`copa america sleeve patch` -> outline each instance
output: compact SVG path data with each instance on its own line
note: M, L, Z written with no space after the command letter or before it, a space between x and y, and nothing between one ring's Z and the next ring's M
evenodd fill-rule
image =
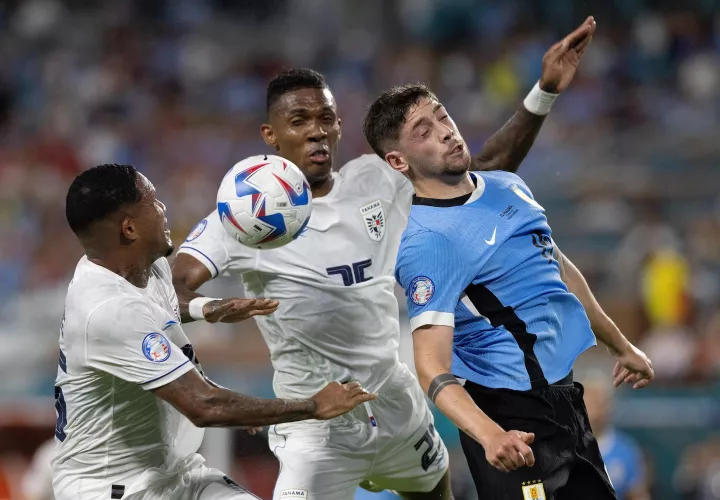
M152 362L160 363L165 361L170 357L171 351L171 345L167 338L161 334L156 332L154 332L145 336L142 343L142 350L145 357Z
M198 223L191 231L187 237L185 241L190 242L196 239L203 233L207 226L207 219L204 219Z
M418 276L411 281L409 288L409 296L413 303L422 307L430 301L434 293L434 283L429 277L423 276Z

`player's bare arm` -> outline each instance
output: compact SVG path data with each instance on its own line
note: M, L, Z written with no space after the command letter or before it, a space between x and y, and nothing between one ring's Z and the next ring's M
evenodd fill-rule
M502 170L516 172L532 146L547 115L541 108L530 109L524 104L502 128L487 140L479 154L473 158L473 170ZM582 25L548 50L542 59L542 74L538 84L540 91L553 95L552 99L567 88L574 76L580 61L591 40L596 28L594 17L588 17Z
M254 397L237 393L210 383L194 369L174 381L152 391L158 396L172 405L198 427L254 427L310 419L326 420L344 414L360 404L375 399L375 395L367 392L356 382L344 384L332 382L308 400L268 399Z
M172 265L173 283L179 304L182 323L192 322L196 319L190 314L190 302L197 298L204 298L201 294L194 291L212 278L210 271L200 261L189 255L180 252ZM239 322L257 315L266 315L274 313L280 303L274 300L261 298L255 299L227 298L210 301L202 305L202 311L205 321L212 323L222 322L227 323Z
M615 387L623 383L633 384L633 388L637 389L647 386L654 378L654 371L650 359L627 339L613 321L605 312L597 301L584 277L577 267L555 246L554 253L560 269L561 277L567 286L569 291L575 295L584 307L594 333L608 348L610 352L617 360L613 373Z
M529 445L534 441L534 434L516 430L506 431L486 415L473 401L451 372L453 328L446 326L433 325L418 328L413 333L414 358L419 380L423 389L440 410L460 429L477 441L485 448L487 461L500 471L509 472L523 466L532 466L535 461L533 453Z

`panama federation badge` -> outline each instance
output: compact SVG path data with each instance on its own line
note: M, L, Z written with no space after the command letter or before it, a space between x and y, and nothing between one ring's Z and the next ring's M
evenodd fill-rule
M374 241L380 241L384 235L386 224L384 211L381 200L375 200L359 209L364 222L369 238Z

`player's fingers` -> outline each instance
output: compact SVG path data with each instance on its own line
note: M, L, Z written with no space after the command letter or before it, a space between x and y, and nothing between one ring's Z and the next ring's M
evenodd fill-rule
M622 369L614 378L613 383L615 387L619 387L627 376L629 372L626 368L622 368Z
M499 455L498 458L502 464L504 468L504 472L509 472L515 470L517 467L509 457L505 455Z
M245 317L249 318L250 317L261 315L268 315L273 313L277 310L277 306L275 307L260 309L255 309L245 314Z
M574 47L578 44L585 38L591 35L593 28L592 24L589 22L591 18L589 18L575 30L563 39L562 44L563 51L567 51L569 49Z
M634 373L629 373L625 378L623 381L624 383L628 384L636 382L638 379L638 374Z
M359 382L355 381L351 381L351 382L344 383L343 386L347 391L354 390L360 388L361 390L361 386Z
M364 391L360 393L355 395L351 398L353 402L359 404L370 401L374 400L378 397L377 396L376 394Z
M535 438L535 434L533 433L529 433L521 431L519 431L519 436L522 441L526 444L528 445L533 443Z
M651 381L651 380L647 378L643 378L637 382L633 385L633 389L640 389L646 387Z
M528 447L527 452L523 452L523 455L525 459L527 468L528 467L533 467L535 464L535 460L534 453L530 447Z
M589 34L589 35L577 44L574 48L578 56L578 58L581 58L584 53L587 49L591 43L593 38L591 34Z
M612 374L614 380L619 374L621 369L621 366L619 362L616 362L613 368L613 371Z

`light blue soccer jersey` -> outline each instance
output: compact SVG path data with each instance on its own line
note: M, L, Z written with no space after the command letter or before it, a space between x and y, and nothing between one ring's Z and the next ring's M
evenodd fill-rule
M551 231L543 209L534 199L529 189L517 175L505 172L470 173L477 187L471 195L450 200L414 199L408 224L401 241L396 268L396 279L405 290L412 330L427 325L443 325L455 327L452 370L455 375L486 387L525 390L553 383L568 375L577 356L596 342L583 307L561 279L558 264L554 258Z

